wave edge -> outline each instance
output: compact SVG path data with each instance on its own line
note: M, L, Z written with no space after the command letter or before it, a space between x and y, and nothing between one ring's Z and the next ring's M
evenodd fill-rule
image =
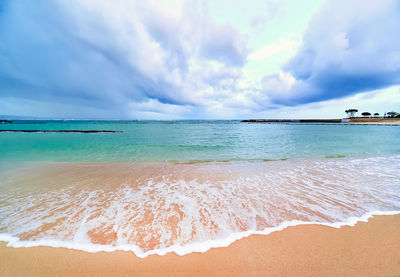
M120 245L116 246L92 244L82 244L71 241L45 240L29 241L22 241L17 237L7 233L0 233L0 240L7 243L6 247L20 248L37 247L41 246L57 248L63 248L83 251L91 253L122 251L132 252L139 258L145 258L151 255L156 255L163 256L169 253L174 253L180 256L186 255L192 253L203 253L214 248L218 248L227 247L236 241L254 235L268 235L274 232L281 231L289 227L304 225L314 225L325 226L335 228L340 228L346 226L354 226L360 222L366 222L371 218L375 216L388 215L395 215L400 214L400 211L373 211L365 213L363 216L357 217L350 217L345 221L331 223L321 222L291 221L285 221L275 227L270 227L263 230L250 230L242 232L233 233L224 239L213 240L209 240L201 242L193 243L186 245L175 245L165 248L152 250L144 252L142 249L135 245Z

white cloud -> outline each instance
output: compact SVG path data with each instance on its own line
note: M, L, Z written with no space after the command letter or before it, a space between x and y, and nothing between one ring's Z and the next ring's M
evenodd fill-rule
M359 92L382 88L398 84L400 80L400 38L397 33L400 28L400 7L398 2L393 0L371 1L355 0L350 2L343 0L328 0L321 7L311 21L303 39L303 44L300 50L287 65L285 69L301 82L298 83L313 93L309 94L301 87L297 88L298 96L293 98L293 103L297 103L317 101L349 95Z
M327 0L313 18L302 40L292 33L284 31L277 40L259 40L259 48L250 48L261 30L259 21L252 22L259 27L254 29L250 19L262 16L275 20L285 9L283 4L273 1L242 4L229 14L228 19L247 10L255 13L234 21L213 17L207 6L211 1L156 1L60 0L52 2L44 1L15 0L10 2L0 15L2 22L0 29L0 96L3 102L11 98L29 101L58 104L63 106L63 115L70 108L70 114L79 113L84 106L101 116L109 111L110 117L165 118L210 118L249 117L253 114L268 115L268 109L338 98L358 93L396 85L400 82L400 39L397 34L400 27L400 7L396 1ZM272 74L264 70L278 58L294 52L300 50L286 66ZM57 110L48 109L51 114L57 114ZM259 8L266 6L266 12Z
M392 110L399 111L400 103L400 86L395 86L386 89L370 91L356 94L348 97L300 105L292 107L286 107L282 106L276 109L268 111L265 111L253 114L253 118L289 118L293 119L306 118L342 118L346 117L345 110L351 108L357 108L360 112L367 111L373 113L377 112L383 115L384 113Z
M267 46L256 51L249 56L250 61L251 60L263 60L275 55L280 52L292 51L298 47L299 43L300 42L293 40L295 39L285 39L287 40L282 40L272 44L267 45Z
M199 2L176 3L175 9L169 9L164 3L155 1L148 2L123 0L116 2L101 0L69 1L61 0L49 8L44 0L33 4L23 0L9 4L4 22L6 27L0 30L3 39L0 45L1 56L7 59L0 68L3 77L10 78L8 91L36 101L38 96L46 100L60 102L86 101L86 105L97 107L114 109L116 104L129 115L129 108L125 103L132 102L144 103L149 99L155 99L161 103L168 104L197 106L207 104L207 93L213 98L219 98L218 92L234 86L241 69L247 58L247 38L229 23L217 23L209 16L206 6ZM41 72L41 67L62 69ZM18 70L17 65L23 65L23 70Z

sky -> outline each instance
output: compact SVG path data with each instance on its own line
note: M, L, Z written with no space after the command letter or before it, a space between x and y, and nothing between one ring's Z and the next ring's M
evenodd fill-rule
M345 118L344 110L351 108L381 114L393 110L400 112L400 0L241 0L200 0L196 1L172 0L168 1L100 0L0 0L0 115L80 119L229 119L264 118Z

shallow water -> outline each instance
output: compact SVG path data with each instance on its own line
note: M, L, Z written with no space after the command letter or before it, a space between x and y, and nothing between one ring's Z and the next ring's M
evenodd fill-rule
M71 130L118 130L124 133L87 134L65 133L0 133L0 161L49 161L92 162L194 162L229 161L265 160L319 157L366 156L370 155L400 154L400 145L398 141L400 134L400 126L380 126L321 124L252 124L233 121L124 121L117 122L101 121L28 121L17 121L17 124L0 124L0 129Z
M360 217L372 211L400 211L400 155L386 157L307 160L245 163L173 164L119 164L86 164L68 163L36 164L2 175L0 203L0 232L25 241L51 241L56 244L62 242L90 249L96 246L107 246L109 250L127 246L139 256L145 256L153 251L173 251L176 246L196 250L195 245L204 242L213 247L212 241L222 241L242 232L262 232L292 221L330 223L345 222L354 217Z
M131 250L140 257L171 252L185 254L195 251L205 251L212 247L221 247L250 234L266 234L290 225L318 223L336 227L365 219L373 213L395 213L400 211L400 159L398 139L400 127L394 126L303 125L283 124L243 124L235 121L223 122L190 122L51 122L7 125L7 128L92 129L124 130L122 134L40 134L0 133L0 240L8 241L10 246L21 247L42 245L67 247L89 251Z

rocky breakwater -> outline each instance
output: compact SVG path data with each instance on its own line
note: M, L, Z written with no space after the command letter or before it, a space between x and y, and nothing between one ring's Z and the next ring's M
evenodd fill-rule
M121 133L124 131L106 130L0 130L0 132L11 132L30 133Z
M10 124L14 122L10 120L0 120L0 124Z

